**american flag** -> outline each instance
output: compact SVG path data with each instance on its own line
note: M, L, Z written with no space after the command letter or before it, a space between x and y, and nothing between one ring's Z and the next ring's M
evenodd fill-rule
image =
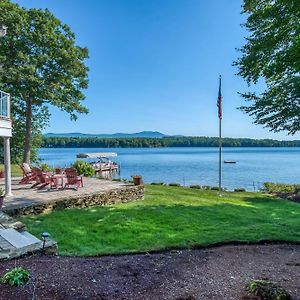
M218 98L217 103L218 111L218 115L219 119L222 119L222 101L221 86L221 76L220 74L219 81L219 85Z

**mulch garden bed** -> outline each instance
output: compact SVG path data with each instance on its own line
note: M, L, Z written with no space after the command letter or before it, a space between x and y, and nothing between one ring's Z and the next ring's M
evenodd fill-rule
M38 255L0 263L0 276L16 265L30 269L31 279L25 286L18 288L0 284L0 299L10 300L47 299L150 299L227 299L245 299L245 286L250 280L263 278L268 279L287 290L294 299L300 299L300 245L279 244L271 245L229 245L196 250L179 250L153 254L144 254L117 256L89 257L67 257Z
M273 193L271 194L277 197L285 199L298 203L300 203L300 196L299 194L287 193Z

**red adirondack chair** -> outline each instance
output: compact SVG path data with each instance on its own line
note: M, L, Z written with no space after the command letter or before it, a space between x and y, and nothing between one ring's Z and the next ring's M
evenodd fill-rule
M65 184L64 188L71 186L75 186L75 188L77 191L79 187L83 187L83 177L82 175L78 176L77 170L74 168L67 168L66 170L65 168L65 173L67 181Z
M23 177L22 180L18 183L23 184L28 184L35 180L36 180L36 174L35 174L27 163L23 163L20 167L22 169L23 173Z
M41 171L42 170L36 167L33 167L32 169L32 173L33 173L35 177L34 181L35 179L35 183L30 187L33 188L41 184L42 183L39 176L37 175L39 175Z
M37 185L41 184L40 185L38 188L39 190L47 186L48 186L48 189L52 188L56 188L58 187L58 183L57 181L51 174L43 172L43 171L37 168L36 171L37 182L36 186Z

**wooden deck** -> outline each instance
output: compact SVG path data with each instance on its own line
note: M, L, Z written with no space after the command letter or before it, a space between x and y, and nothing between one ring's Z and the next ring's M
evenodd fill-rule
M91 178L84 178L84 187L77 190L71 188L63 189L53 189L49 190L46 188L41 189L33 188L28 183L27 185L19 184L20 178L13 178L12 189L13 196L5 198L2 210L10 215L29 214L36 214L55 209L59 209L71 207L86 207L96 205L103 205L142 199L144 194L143 186L134 186L130 184L122 182ZM0 186L4 184L4 180L0 180Z

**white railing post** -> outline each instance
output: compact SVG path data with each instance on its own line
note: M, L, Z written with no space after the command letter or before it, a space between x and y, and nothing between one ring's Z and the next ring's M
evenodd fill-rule
M7 116L10 120L11 118L11 114L10 116L11 110L11 96L12 95L8 94L7 107Z
M4 115L3 114L2 110L3 111L3 109L2 109L3 107L3 99L4 95L3 97L4 94L1 90L0 92L0 116Z
M4 155L5 173L5 196L12 196L11 175L11 170L10 151L10 138L8 137L4 137Z

